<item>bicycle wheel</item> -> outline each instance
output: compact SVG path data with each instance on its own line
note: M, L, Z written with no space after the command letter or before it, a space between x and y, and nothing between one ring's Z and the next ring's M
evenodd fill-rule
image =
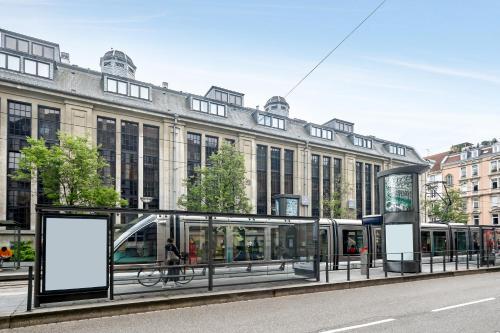
M186 284L192 281L194 277L194 268L192 267L180 267L179 276L180 274L179 278L178 283L182 284Z
M161 271L157 268L143 268L138 271L138 273L137 278L139 283L144 286L149 287L153 286L160 282L162 275Z

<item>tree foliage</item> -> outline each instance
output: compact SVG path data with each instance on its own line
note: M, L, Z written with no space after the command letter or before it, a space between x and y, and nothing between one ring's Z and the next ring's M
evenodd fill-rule
M244 157L236 148L225 142L216 153L212 154L209 158L209 166L199 168L195 170L195 176L190 179L185 179L184 184L187 188L187 194L181 196L178 201L178 204L189 211L232 213L249 213L252 207L248 198L245 192L245 185L246 181L245 176Z
M126 201L122 200L114 188L103 185L101 174L102 169L108 166L107 162L101 157L97 147L91 145L88 137L76 137L63 133L58 134L60 144L47 147L43 139L27 138L28 146L22 149L22 153L18 168L12 176L14 180L29 181L40 176L43 187L43 192L54 204L74 206L113 207L119 205L126 205Z
M465 202L460 193L458 189L448 189L448 195L441 200L433 201L429 203L429 216L439 221L448 223L450 222L467 224L468 220L468 216L466 210Z
M346 199L350 191L349 183L348 185L344 180L339 180L338 184L334 187L339 191L334 191L330 199L327 198L323 198L323 212L325 217L341 219L355 219L355 210L347 207L347 203Z

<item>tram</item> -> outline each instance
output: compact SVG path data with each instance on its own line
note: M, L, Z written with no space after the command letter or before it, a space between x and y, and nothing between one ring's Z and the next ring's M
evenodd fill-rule
M276 217L214 217L212 235L214 242L214 262L252 262L291 259L312 260L315 252L315 244L311 241L314 225L312 218L290 220ZM209 234L207 216L177 215L142 215L123 229L114 242L114 256L115 264L149 264L163 261L165 257L164 249L168 238L174 239L179 250L185 253L190 264L206 264L208 259L207 247ZM494 263L496 255L500 256L500 226L492 225L472 226L455 223L421 223L421 250L423 261L430 257L446 258L447 261L453 261L457 256L481 254L481 265ZM319 219L319 233L320 261L330 263L335 270L348 260L355 262L360 260L360 253L363 248L368 249L370 264L383 261L382 230L381 225L366 225L360 220L328 219Z

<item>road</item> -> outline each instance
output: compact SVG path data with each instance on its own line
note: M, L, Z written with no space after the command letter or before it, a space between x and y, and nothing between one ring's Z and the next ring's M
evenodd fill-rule
M491 273L363 288L230 303L129 315L37 326L33 327L8 330L0 330L0 333L29 332L41 333L76 332L117 332L122 333L175 331L180 332L304 332L441 332L496 332L500 330L500 273Z

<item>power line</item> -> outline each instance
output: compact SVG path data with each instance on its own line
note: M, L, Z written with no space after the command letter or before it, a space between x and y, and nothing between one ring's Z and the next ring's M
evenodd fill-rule
M355 32L383 5L386 1L387 0L383 0L371 13L367 16L350 32L324 57L315 66L285 95L285 98L289 96L311 73L315 70L334 52Z

